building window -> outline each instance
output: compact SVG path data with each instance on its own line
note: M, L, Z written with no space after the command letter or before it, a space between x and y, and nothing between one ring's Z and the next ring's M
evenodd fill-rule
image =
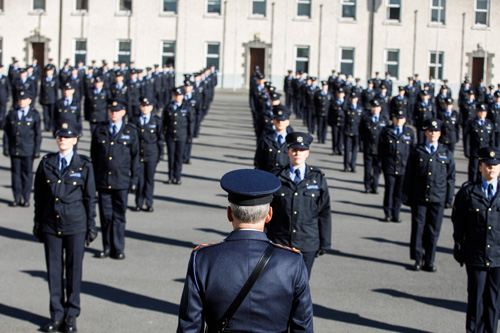
M129 65L131 58L131 41L129 40L119 40L118 43L118 55L117 60L119 63L124 62L128 65Z
M356 0L341 0L342 8L342 18L350 18L355 20L356 18Z
M252 15L257 16L266 16L266 0L253 0L252 3Z
M488 0L475 0L475 24L489 26L489 17L490 1Z
M78 64L79 61L81 61L85 64L86 63L87 49L87 40L85 39L76 39L74 45L74 64Z
M131 13L132 11L132 0L119 0L119 12L124 12Z
M444 52L439 52L431 51L429 55L429 77L432 77L441 80L443 79L443 70L444 56Z
M401 20L401 0L387 0L387 20L400 22Z
M33 10L36 11L45 11L46 5L45 0L33 0L32 5L33 3Z
M216 69L219 70L220 54L220 43L216 42L214 43L207 43L207 44L206 67L215 66Z
M88 0L76 0L76 4L75 2L76 8L75 6L76 11L88 11Z
M175 48L176 44L175 41L163 41L162 44L162 56L161 54L162 60L162 66L168 64L166 65L170 64L174 65L175 63Z
M299 17L303 17L310 18L311 16L311 0L297 0L297 16Z
M354 74L354 61L355 49L353 48L341 48L340 70L341 73L346 75L347 76L351 75L352 77Z
M207 13L212 14L216 14L221 15L221 0L207 0Z
M0 12L3 12L4 10L4 1L2 0L0 0Z
M307 46L297 46L296 49L296 61L295 59L296 67L295 72L301 71L301 70L307 73L309 70L309 47Z
M163 0L163 12L171 13L176 14L177 12L177 0Z
M430 0L431 2L431 22L445 24L446 8L446 0Z
M391 77L396 78L400 77L399 76L399 50L386 50L385 53L385 71L389 73Z

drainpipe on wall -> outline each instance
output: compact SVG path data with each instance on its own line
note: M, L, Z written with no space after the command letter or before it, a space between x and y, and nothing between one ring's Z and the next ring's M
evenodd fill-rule
M371 77L372 70L373 66L373 50L374 28L374 23L375 1L377 0L372 0L370 15L369 22L369 40L368 55L367 78Z
M63 0L60 0L60 4L59 21L59 32L58 51L58 61L59 69L61 66L61 61L62 43L62 28L63 14L62 16L63 8Z
M463 76L463 72L464 56L464 45L465 27L465 18L466 14L465 12L461 15L463 16L462 23L461 49L460 68L460 75L458 81L460 83Z
M322 28L323 8L323 4L321 4L320 7L319 27L318 46L318 67L317 74L318 80L320 80L320 76L321 60L322 33Z
M418 10L415 10L414 13L414 26L413 45L412 66L412 71L411 75L412 77L415 72L416 56L416 48L417 30L417 18Z
M271 9L271 34L270 38L271 50L270 50L272 55L272 52L274 44L274 30L275 14L275 10L274 12L275 7L275 3L273 1ZM273 62L268 62L266 58L265 60L265 64L268 64L268 73L270 73L270 80L273 81L272 74L273 76L272 63ZM269 53L269 51L267 47L265 53ZM266 57L269 54L265 54Z
M222 51L222 57L219 57L220 64L221 82L221 88L224 88L224 76L225 78L224 72L225 66L224 66L226 43L225 44L226 36L226 31L227 11L227 1L224 1L224 7L223 22Z

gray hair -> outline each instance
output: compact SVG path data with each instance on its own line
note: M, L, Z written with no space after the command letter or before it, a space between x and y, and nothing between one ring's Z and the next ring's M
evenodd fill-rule
M256 223L261 221L265 219L269 211L270 204L261 205L253 206L240 206L230 202L229 205L231 209L234 218L240 222L247 223Z

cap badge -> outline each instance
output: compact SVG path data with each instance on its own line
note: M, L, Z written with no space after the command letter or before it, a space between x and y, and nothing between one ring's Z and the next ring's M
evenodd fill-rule
M495 157L495 152L493 151L490 152L490 157L493 157L491 158Z
M68 124L67 123L63 123L62 126L63 129L68 129Z
M437 122L436 121L432 121L432 126L435 126L433 127L437 126Z
M303 142L303 138L304 137L300 136L298 137L297 138L297 142L302 143Z
M115 100L112 104L112 106L117 106L118 104Z

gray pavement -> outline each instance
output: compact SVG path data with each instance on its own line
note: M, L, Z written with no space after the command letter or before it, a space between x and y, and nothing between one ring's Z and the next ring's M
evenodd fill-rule
M156 177L154 213L127 212L126 261L93 258L101 248L101 236L86 250L81 300L82 310L78 323L79 332L174 332L176 327L178 308L190 252L198 244L220 241L231 231L231 224L225 219L226 195L219 185L219 179L224 173L237 168L252 167L255 144L247 94L218 91L211 109L202 126L200 137L194 141L192 165L185 165L182 186L162 184L167 178L167 162L160 162ZM310 282L315 316L315 332L464 332L466 301L466 272L452 258L452 227L450 219L451 210L446 210L436 258L437 273L412 272L409 256L410 216L408 208L403 210L403 223L381 223L383 187L378 195L360 193L363 189L362 154L358 155L357 173L343 173L342 156L330 156L330 141L323 146L314 142L308 162L326 172L332 200L333 249L315 262ZM32 237L33 208L11 208L10 160L0 155L0 276L0 332L35 332L49 320L49 296L46 278L43 246ZM455 154L457 165L457 189L466 179L466 162L460 146ZM44 154L56 150L55 141L45 132L42 145ZM90 138L87 124L79 148L80 153L88 154ZM297 130L305 130L300 121L292 118L292 126ZM128 206L133 207L135 198L131 194Z

